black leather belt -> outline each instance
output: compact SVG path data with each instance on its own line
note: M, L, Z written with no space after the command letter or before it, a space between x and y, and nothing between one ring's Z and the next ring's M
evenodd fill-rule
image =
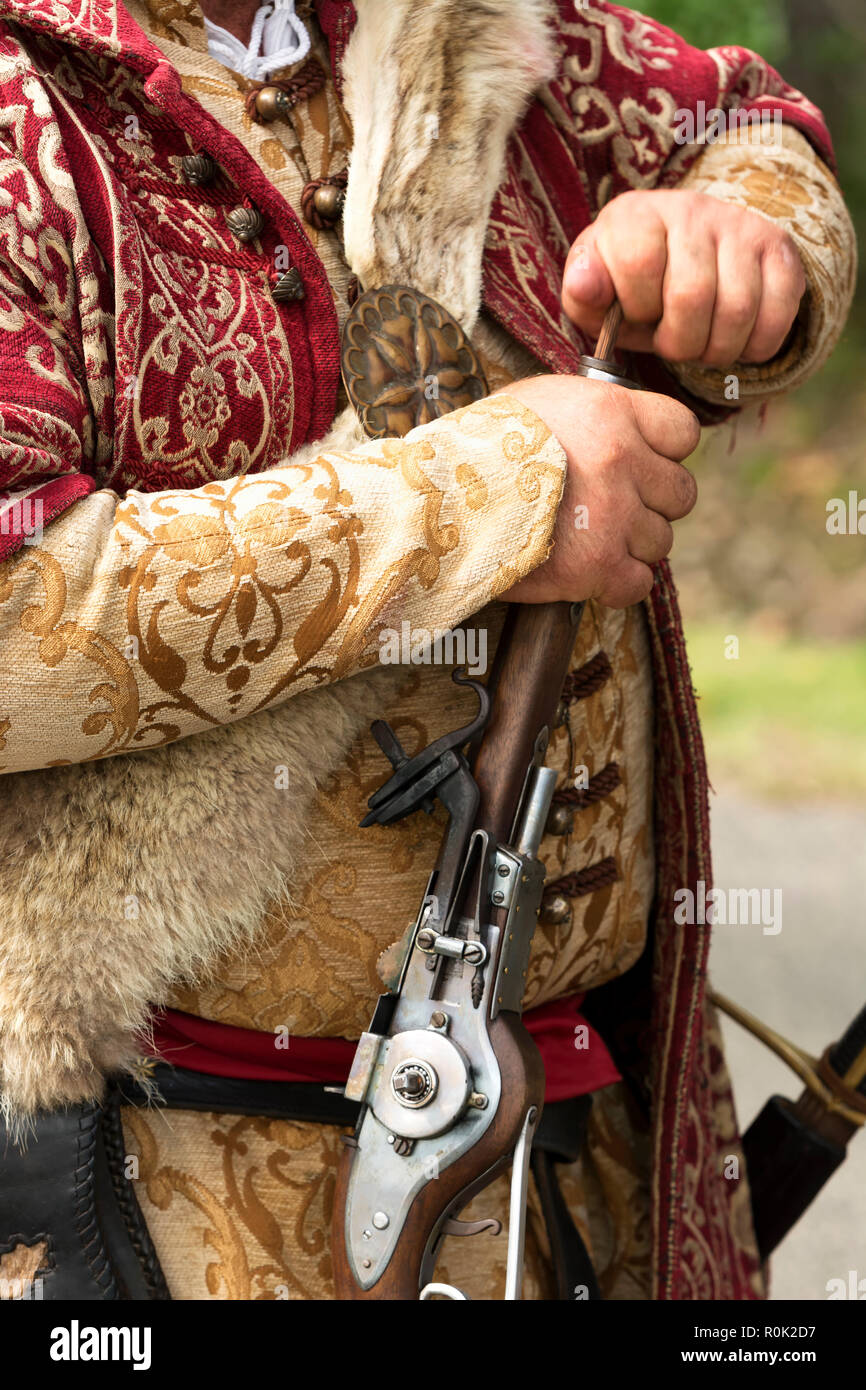
M345 1099L338 1089L330 1089L318 1083L305 1083L251 1080L210 1075L158 1062L150 1075L150 1083L156 1090L155 1103L174 1109L260 1116L298 1121L354 1126L358 1117L359 1104ZM142 1084L127 1075L115 1085L123 1103L142 1107L154 1101Z

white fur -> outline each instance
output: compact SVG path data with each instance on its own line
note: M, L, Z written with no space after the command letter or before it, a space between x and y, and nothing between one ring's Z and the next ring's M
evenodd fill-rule
M354 141L343 219L346 256L365 289L389 283L411 283L441 301L470 333L480 306L483 240L493 196L502 176L506 142L534 90L554 72L549 0L392 0L358 0L358 21L343 63L344 103L353 123Z

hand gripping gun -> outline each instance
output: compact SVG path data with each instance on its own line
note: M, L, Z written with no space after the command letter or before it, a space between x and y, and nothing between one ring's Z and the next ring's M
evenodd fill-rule
M530 1151L543 1104L544 1074L540 1055L520 1019L530 948L546 875L538 855L557 775L543 764L563 682L567 675L583 603L511 606L487 689L457 670L452 678L474 690L479 702L476 718L409 759L389 725L377 720L371 730L395 770L370 800L364 824L389 824L441 800L450 816L420 910L391 962L388 986L359 1042L345 1094L362 1105L355 1133L347 1139L337 1178L332 1252L339 1299L465 1298L451 1286L430 1283L439 1247L446 1236L475 1236L500 1229L497 1221L460 1222L461 1208L511 1162L512 1171L505 1298L520 1299ZM593 357L582 357L581 374L631 387L618 364L607 360L622 315L617 305L609 312Z

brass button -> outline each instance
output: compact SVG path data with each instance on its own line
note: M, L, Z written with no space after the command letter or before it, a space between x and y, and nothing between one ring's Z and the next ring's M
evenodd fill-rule
M217 168L215 161L206 153L197 153L184 156L181 161L184 176L189 183L198 186L203 186L212 182L216 174Z
M339 220L345 195L343 190L333 185L323 185L316 190L313 200L316 211L326 221L335 221Z
M574 809L566 805L554 805L551 809L548 816L545 829L547 834L561 837L568 835L572 832L574 824Z
M569 900L563 895L559 893L550 893L543 896L540 914L540 919L544 924L560 925L569 919L571 909Z
M257 209L240 206L233 209L226 214L226 221L231 231L241 242L246 243L255 239L263 229L264 219Z
M264 86L257 92L254 103L256 112L261 121L270 122L285 114L291 107L286 93L274 86Z
M322 230L334 227L342 216L345 199L345 187L347 180L347 171L343 170L341 174L331 177L309 181L304 187L301 194L301 211L306 222L318 230Z
M278 303L302 300L306 295L299 271L296 267L292 267L277 278L272 285L272 297Z

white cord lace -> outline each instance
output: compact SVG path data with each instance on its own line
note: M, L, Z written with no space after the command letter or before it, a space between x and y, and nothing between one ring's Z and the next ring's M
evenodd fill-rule
M222 27L204 18L210 56L250 80L263 81L272 72L289 65L295 64L307 56L310 49L310 37L303 23L295 13L295 0L274 0L258 9L253 21L250 43L246 49L242 42Z

